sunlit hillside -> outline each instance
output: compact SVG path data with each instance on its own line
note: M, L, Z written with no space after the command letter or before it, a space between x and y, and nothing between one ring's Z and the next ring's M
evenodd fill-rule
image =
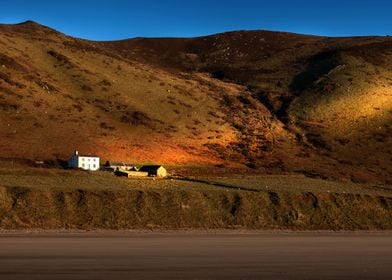
M298 172L313 176L340 178L356 181L390 181L392 167L392 38L386 37L332 38L263 31L233 32L191 39L135 39L112 42L95 42L72 38L30 21L21 25L0 25L0 157L46 160L67 159L74 149L89 153L99 154L103 159L161 163L191 166L211 165L263 172Z

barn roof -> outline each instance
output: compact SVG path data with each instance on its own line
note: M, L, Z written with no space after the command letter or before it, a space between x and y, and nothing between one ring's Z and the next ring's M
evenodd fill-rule
M160 167L164 167L161 165L146 165L142 166L139 170L139 171L144 172L148 172L157 171Z

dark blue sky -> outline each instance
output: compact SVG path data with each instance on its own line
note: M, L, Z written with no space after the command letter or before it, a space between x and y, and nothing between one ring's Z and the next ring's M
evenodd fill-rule
M366 1L362 0L299 1L225 0L143 0L137 1L127 0L81 0L77 1L73 0L3 0L0 7L0 23L16 23L30 19L54 28L69 35L90 39L101 40L122 39L141 36L146 37L185 37L205 35L233 30L245 30L262 29L293 32L318 35L337 36L366 35L392 35L392 6L391 1L383 0Z

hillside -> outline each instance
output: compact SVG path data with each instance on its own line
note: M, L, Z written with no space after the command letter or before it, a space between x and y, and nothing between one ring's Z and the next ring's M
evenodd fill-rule
M188 39L151 39L141 38L112 42L95 42L72 38L32 21L16 25L0 25L0 149L2 158L14 158L50 160L67 159L74 148L87 153L97 153L104 159L144 162L151 161L175 165L213 165L254 170L258 172L298 172L314 176L389 183L392 171L392 39L387 37L330 38L263 31L241 31Z

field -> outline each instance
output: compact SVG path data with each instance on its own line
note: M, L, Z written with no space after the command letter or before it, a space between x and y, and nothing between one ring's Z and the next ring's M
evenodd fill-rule
M230 228L259 229L326 229L333 230L350 229L392 229L392 190L385 186L376 186L343 182L336 182L290 175L262 176L246 176L216 177L153 179L135 179L117 178L110 173L102 172L90 173L90 172L32 168L16 169L1 168L0 173L0 229L26 229L33 228L56 229L181 229Z
M278 192L299 193L303 192L322 193L343 193L386 196L392 196L392 187L369 184L357 184L357 183L317 179L306 177L302 175L233 175L235 176L223 177L207 177L199 179L199 183L204 181L208 184L214 185L216 186L238 188L242 190L267 192L272 191Z
M299 193L303 192L322 193L343 193L385 196L387 197L392 196L392 186L370 184L362 184L349 182L326 180L311 178L300 175L238 175L234 174L229 176L192 176L188 177L176 176L169 177L168 179L142 178L130 178L116 177L110 172L95 172L37 168L30 168L16 169L0 168L0 186L5 187L15 187L28 188L40 190L73 190L77 189L88 190L118 191L125 190L172 190L181 191L188 190L211 191L222 191L277 192Z

